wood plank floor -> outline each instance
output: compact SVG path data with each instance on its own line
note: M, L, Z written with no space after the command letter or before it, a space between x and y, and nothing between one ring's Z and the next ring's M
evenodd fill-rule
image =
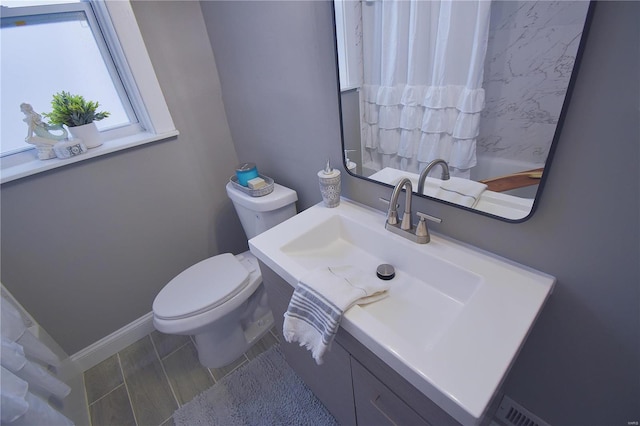
M230 365L221 369L207 369L199 364L194 343L189 336L166 335L155 331L85 372L84 376L90 415L92 426L170 426L174 424L171 416L176 409L210 387L225 376L278 342L275 330L270 331L255 345Z

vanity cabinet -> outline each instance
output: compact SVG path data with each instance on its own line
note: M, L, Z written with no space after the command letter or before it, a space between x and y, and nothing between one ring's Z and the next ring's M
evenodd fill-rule
M353 397L349 353L339 345L333 345L330 352L323 358L323 364L317 365L306 349L296 344L287 343L282 339L281 348L287 362L306 384L330 411L341 425L356 425ZM291 286L260 261L260 266L269 301L273 314L277 331L281 336L284 320L283 315L286 311L293 291Z
M430 425L444 426L460 424L456 421L347 332L340 328L329 352L324 355L322 365L317 365L311 356L309 351L295 343L291 344L282 340L281 347L288 363L333 415L341 425L409 425L413 426ZM263 280L274 316L276 329L281 333L285 313L294 288L260 261Z
M357 422L363 425L397 425L428 426L429 424L379 380L356 360L352 358L351 361L352 375Z

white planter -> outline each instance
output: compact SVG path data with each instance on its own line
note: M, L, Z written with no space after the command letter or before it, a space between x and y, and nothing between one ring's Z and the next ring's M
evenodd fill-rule
M69 131L71 134L74 140L81 140L87 148L94 148L99 146L103 143L99 132L94 122L87 124L73 127L69 127Z

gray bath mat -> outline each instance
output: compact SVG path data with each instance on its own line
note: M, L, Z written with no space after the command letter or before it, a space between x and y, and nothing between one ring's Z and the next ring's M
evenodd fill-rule
M278 344L263 353L250 362L224 378L209 389L175 411L173 418L176 426L209 426L214 425L235 426L282 425L326 425L337 426L337 422L309 389L287 364Z

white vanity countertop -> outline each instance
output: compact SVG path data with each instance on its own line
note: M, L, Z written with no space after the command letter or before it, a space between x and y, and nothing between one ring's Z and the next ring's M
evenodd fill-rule
M387 299L368 305L351 307L343 316L341 326L434 402L463 425L479 423L516 357L555 283L555 278L487 252L439 235L433 235L429 244L420 245L384 230L385 214L343 198L337 208L327 208L320 204L312 207L249 241L251 252L295 288L302 276L316 266L350 262L369 271L380 263L390 263L397 268Z

